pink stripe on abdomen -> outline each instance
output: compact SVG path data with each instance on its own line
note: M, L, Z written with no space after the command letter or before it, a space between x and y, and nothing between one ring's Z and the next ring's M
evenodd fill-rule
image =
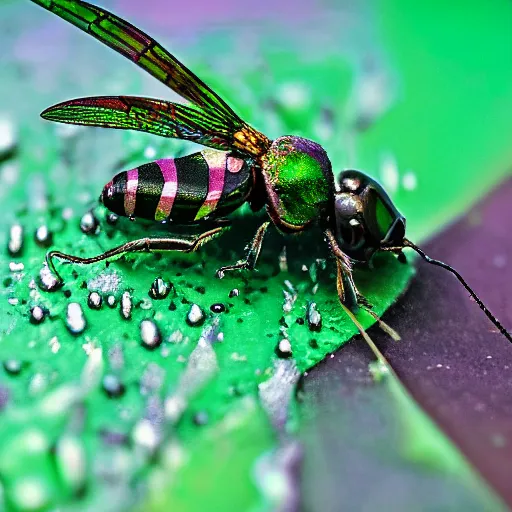
M164 179L164 184L161 195L160 200L155 212L155 221L161 221L167 219L170 215L177 192L178 183L177 182L177 172L174 159L162 159L155 162L160 168Z
M198 220L207 216L214 211L221 197L224 186L226 167L227 153L214 150L202 150L202 155L208 165L209 171L209 181L207 197L197 213L195 220Z
M138 168L136 168L131 170L127 171L127 178L126 191L124 199L124 208L126 216L130 217L134 215L136 203L136 198L138 183Z

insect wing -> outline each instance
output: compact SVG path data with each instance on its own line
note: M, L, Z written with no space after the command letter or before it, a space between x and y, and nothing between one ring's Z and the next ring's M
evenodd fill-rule
M51 107L42 113L42 117L48 120L65 123L122 129L138 130L165 137L187 140L202 144L219 150L229 150L234 147L233 136L229 129L216 119L212 119L208 114L196 108L185 105L154 99L125 96L119 97L92 97L71 100Z
M271 144L268 138L242 121L224 101L201 80L151 37L124 20L101 8L79 0L32 0L36 3L83 30L129 59L186 99L208 112L208 116L221 122L232 132L236 148L251 155L263 155Z

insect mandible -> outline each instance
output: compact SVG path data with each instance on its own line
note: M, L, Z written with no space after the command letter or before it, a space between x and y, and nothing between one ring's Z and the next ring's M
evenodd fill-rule
M359 292L353 279L352 268L354 262L369 262L377 251L389 251L400 255L405 247L413 249L427 262L444 268L456 276L494 325L512 343L512 337L456 271L445 263L432 259L405 237L406 219L400 214L383 188L374 180L358 170L341 171L336 182L326 151L316 142L292 135L271 140L245 122L209 87L152 38L126 21L103 9L79 0L32 0L38 4L81 29L129 59L191 103L186 105L162 100L128 96L108 97L91 97L72 100L50 107L41 114L44 119L65 123L142 131L161 136L196 142L210 148L184 157L161 159L118 174L105 186L100 198L106 208L119 215L159 221L167 220L180 225L195 224L204 226L205 231L194 239L164 237L133 240L93 257L85 258L51 250L47 255L48 266L60 277L53 262L54 258L82 264L90 264L130 252L178 251L193 252L228 228L227 216L247 201L254 212L265 207L270 219L262 222L249 246L244 260L218 269L219 278L229 271L255 268L266 232L271 222L283 234L298 233L314 227L320 230L337 264L337 289L340 303L364 335L364 331L352 313L362 306L371 313L371 306Z

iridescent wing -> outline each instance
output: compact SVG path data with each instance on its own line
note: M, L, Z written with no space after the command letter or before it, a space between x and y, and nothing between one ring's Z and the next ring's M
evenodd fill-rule
M232 132L233 140L237 141L236 149L254 156L259 156L266 152L271 142L267 137L241 120L227 104L209 87L152 38L126 21L105 10L80 0L32 0L36 3L76 26L131 60L140 67L204 111L208 119L215 119Z
M209 116L207 112L197 108L156 99L125 96L118 97L96 97L75 99L50 107L41 114L44 119L65 123L121 129L128 129L142 131L165 137L178 138L195 142L220 150L229 150L238 147L233 135L235 128Z

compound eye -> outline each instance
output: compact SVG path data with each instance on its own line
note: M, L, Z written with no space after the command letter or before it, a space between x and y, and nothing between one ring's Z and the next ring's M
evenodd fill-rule
M363 227L361 223L356 219L351 219L348 225L341 226L340 234L344 242L353 249L359 249L364 245L365 241L365 232Z

